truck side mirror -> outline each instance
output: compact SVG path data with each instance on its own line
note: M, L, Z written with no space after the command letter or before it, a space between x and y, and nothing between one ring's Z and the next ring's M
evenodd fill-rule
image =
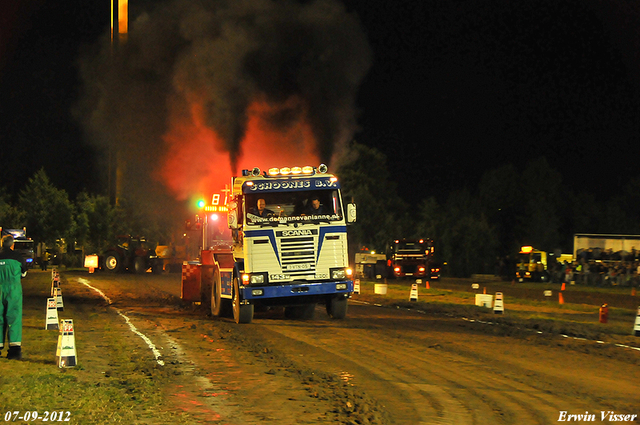
M237 210L235 209L228 212L227 217L228 225L229 229L233 230L237 230L238 228L238 223Z
M354 203L350 203L348 204L347 205L347 223L355 223L356 221L356 204Z

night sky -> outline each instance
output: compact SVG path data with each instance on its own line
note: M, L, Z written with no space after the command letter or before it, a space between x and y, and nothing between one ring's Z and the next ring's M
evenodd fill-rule
M484 171L509 163L523 168L529 160L545 155L552 167L561 172L566 185L605 197L630 178L640 176L637 157L640 131L640 7L636 1L488 1L415 1L373 2L352 0L343 2L347 14L356 13L374 56L356 97L358 131L353 136L358 142L378 148L385 154L402 196L410 201L432 195L444 199L450 191L466 186L472 189ZM0 184L14 194L42 166L55 184L74 196L79 190L100 191L104 186L99 150L87 138L73 113L80 95L79 58L97 48L97 40L109 32L109 3L96 7L80 1L56 2L33 0L7 2L0 20L0 142L2 146ZM135 16L150 2L130 2L130 16Z

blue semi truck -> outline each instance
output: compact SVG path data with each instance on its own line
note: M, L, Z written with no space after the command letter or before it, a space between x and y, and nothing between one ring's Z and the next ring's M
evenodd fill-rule
M343 320L347 312L347 300L353 292L352 270L348 262L347 225L356 221L356 204L343 204L339 179L334 175L328 173L325 164L318 167L299 167L243 170L242 175L232 178L225 209L226 221L230 236L229 240L209 240L208 221L203 222L203 248L198 261L188 261L183 264L182 299L207 303L213 316L232 315L236 323L250 323L256 308L283 306L286 318L312 318L317 304L324 304L330 317Z

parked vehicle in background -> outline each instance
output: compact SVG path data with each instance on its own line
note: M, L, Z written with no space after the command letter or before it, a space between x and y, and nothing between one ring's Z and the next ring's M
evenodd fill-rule
M104 254L100 256L99 263L104 270L111 272L118 272L129 271L135 273L143 273L150 269L154 272L158 273L162 271L163 263L162 259L157 256L154 249L149 246L149 244L144 237L134 237L130 235L122 235L118 236L116 245L106 250Z
M31 238L27 237L26 228L18 229L7 229L0 227L1 236L12 235L14 239L14 251L20 253L24 258L28 268L32 268L35 264L34 242Z
M390 271L390 276L398 278L412 277L419 278L430 278L432 273L430 265L434 251L433 240L429 239L405 239L396 240L390 244L387 250L387 260ZM438 269L437 274L440 274Z

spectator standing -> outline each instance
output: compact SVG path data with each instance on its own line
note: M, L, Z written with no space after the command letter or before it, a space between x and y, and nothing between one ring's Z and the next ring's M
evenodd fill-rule
M49 260L50 262L50 255L48 251L46 250L44 250L41 260L41 268L43 271L47 271Z
M21 278L26 276L27 270L26 263L23 257L13 250L14 242L13 236L8 235L2 238L2 250L0 253L0 330L2 330L2 337L0 340L0 352L4 347L7 340L8 344L7 359L21 359L22 355L21 349L22 341L22 287Z

